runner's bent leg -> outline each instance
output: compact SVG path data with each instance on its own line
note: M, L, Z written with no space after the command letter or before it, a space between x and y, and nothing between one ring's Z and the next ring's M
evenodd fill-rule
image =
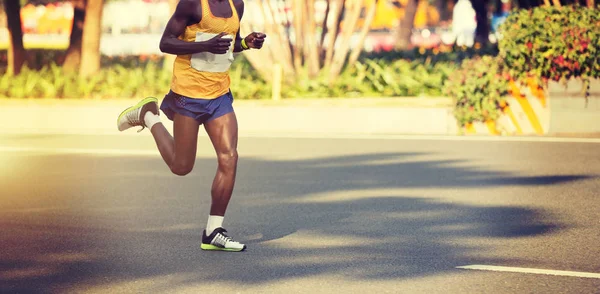
M151 132L155 140L156 144L163 159L173 173L182 176L188 174L193 168L195 162L197 147L197 143L199 124L194 118L189 117L178 114L174 115L174 138L167 130L162 123L157 123L152 126Z

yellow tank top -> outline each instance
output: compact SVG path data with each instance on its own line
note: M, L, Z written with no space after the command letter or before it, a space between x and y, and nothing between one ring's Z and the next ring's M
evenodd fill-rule
M192 98L211 99L215 99L229 92L230 82L229 67L233 61L233 50L234 42L231 42L231 47L228 53L219 55L206 52L196 54L184 55L178 55L174 63L171 90L177 94ZM200 22L186 27L185 32L178 38L187 42L202 41L207 40L223 32L228 35L223 37L235 38L240 26L239 18L232 0L228 0L232 10L232 16L228 18L217 17L212 14L207 0L200 0L202 9L202 18Z

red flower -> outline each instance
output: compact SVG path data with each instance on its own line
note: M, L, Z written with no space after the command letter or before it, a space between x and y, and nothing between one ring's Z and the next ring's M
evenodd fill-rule
M561 54L561 56L555 57L553 61L555 64L560 65L562 66L564 63L564 58Z
M527 42L526 45L529 50L532 50L533 46L532 42Z

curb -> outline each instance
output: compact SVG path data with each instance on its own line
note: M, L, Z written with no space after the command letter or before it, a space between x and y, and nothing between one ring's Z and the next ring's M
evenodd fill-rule
M254 133L265 134L272 133L355 134L403 134L454 135L458 132L450 106L451 100L444 98L376 98L347 99L301 99L274 101L252 101L238 100L234 102L240 133ZM140 99L82 100L38 99L0 99L0 123L3 127L2 133L37 133L69 134L78 133L109 134L122 134L116 130L116 118L122 110L137 102ZM163 117L163 122L168 129L172 129L172 123Z

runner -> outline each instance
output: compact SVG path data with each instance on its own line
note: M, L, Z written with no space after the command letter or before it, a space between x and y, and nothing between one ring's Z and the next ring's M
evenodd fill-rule
M149 97L122 112L117 121L118 129L122 131L137 126L150 129L162 158L174 174L183 176L191 172L195 164L199 126L203 125L215 149L218 161L218 168L211 189L212 202L206 228L203 233L201 245L202 250L244 251L246 246L231 239L223 227L224 216L231 197L235 182L238 156L237 151L238 129L230 86L229 69L234 59L233 53L245 50L262 48L266 34L253 32L242 40L239 33L240 23L244 10L244 0L181 0L169 21L160 42L161 52L177 55L174 65L171 89L162 101L160 109L173 123L173 137L161 122L159 115L158 98Z

